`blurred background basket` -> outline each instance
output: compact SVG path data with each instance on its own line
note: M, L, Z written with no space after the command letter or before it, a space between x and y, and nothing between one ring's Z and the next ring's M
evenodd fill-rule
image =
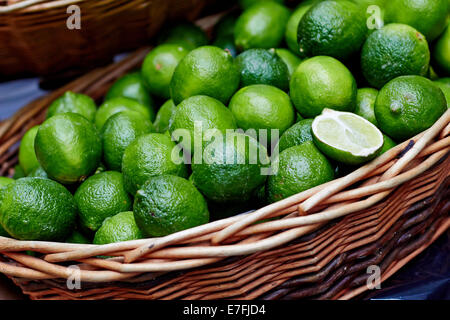
M148 43L149 39L156 34L167 20L192 20L198 16L206 4L215 1L201 0L44 0L0 0L0 79L32 74L42 76L53 75L70 69L80 74L93 67L110 63L114 55L118 53L135 49ZM76 4L81 9L81 30L69 30L65 24L69 16L66 9L72 4Z

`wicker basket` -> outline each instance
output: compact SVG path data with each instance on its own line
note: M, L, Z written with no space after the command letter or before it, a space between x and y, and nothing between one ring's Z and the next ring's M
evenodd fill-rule
M430 129L401 144L348 175L249 213L216 221L161 238L147 239L104 245L86 245L31 241L21 241L0 237L0 271L8 276L32 299L293 299L303 298L326 299L349 299L367 290L368 267L376 264L380 269L383 282L427 247L450 226L449 209L450 135L450 111L447 111ZM14 116L0 124L0 175L12 176L17 159L18 143L28 129L43 121L46 108L50 102L67 90L87 94L99 101L114 80L139 66L149 49L144 47L117 63L93 71L25 107ZM77 265L82 282L81 289L69 290L65 282L75 272L71 265ZM206 28L214 22L210 19L205 19L199 23ZM36 257L25 254L26 249L43 254ZM281 217L281 219L254 224L269 217ZM115 257L101 260L100 255Z
M59 73L68 69L75 70L86 70L92 67L109 63L115 54L137 48L148 43L149 38L153 36L167 19L193 19L197 17L208 0L0 0L0 77L8 77L26 74L46 75ZM69 30L65 24L69 16L66 10L72 4L79 5L81 12L81 30Z

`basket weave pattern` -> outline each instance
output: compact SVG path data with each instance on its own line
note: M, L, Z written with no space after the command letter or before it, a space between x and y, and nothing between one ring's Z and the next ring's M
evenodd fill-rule
M449 227L449 189L450 111L447 111L430 129L401 144L348 175L270 205L253 212L216 221L164 237L101 245L86 245L33 241L22 241L0 237L0 271L13 279L33 299L136 299L204 299L227 298L242 299L351 298L366 290L367 266L375 264L381 268L383 281L423 250ZM0 124L0 175L11 175L17 160L18 143L25 132L32 126L43 121L45 110L50 102L67 90L88 94L95 99L100 99L113 81L121 75L139 66L149 48L143 48L121 62L97 69L47 96L28 105L12 118ZM69 265L78 264L83 288L79 290L67 290L65 279L73 275ZM25 250L40 252L43 256L35 257L24 254ZM281 217L281 219L255 224L270 217ZM101 255L116 257L109 259L97 258Z

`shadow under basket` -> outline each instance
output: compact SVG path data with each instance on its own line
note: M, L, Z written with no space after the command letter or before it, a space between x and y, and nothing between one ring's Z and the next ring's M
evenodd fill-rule
M345 176L295 195L252 212L216 221L160 238L146 239L103 245L88 245L32 241L22 241L0 237L0 271L9 277L32 299L307 299L351 299L370 289L367 283L374 265L381 271L381 282L385 280L425 249L449 227L450 111L447 111L432 127L409 140L402 143L360 168ZM18 143L27 129L43 121L46 108L50 102L67 90L88 94L95 99L100 99L115 79L127 72L139 67L149 48L143 48L117 63L93 71L25 107L14 116L0 124L0 175L12 176L16 162ZM81 288L72 290L68 288L66 279L75 276L81 280ZM40 253L34 257L24 253L28 250ZM256 223L271 217L279 219ZM97 256L113 256L109 260Z

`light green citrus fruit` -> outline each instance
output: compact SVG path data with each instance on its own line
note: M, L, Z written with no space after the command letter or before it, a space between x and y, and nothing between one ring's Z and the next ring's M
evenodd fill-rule
M175 143L166 135L158 133L150 133L141 136L134 140L125 150L122 161L122 170L124 177L126 190L133 196L136 192L150 177L163 174L170 174L187 177L187 169L182 156L179 152Z
M310 140L299 145L288 148L281 152L273 161L272 166L278 168L274 174L269 176L266 187L267 196L269 202L275 202L329 181L334 178L334 170L327 158L319 151Z
M217 130L225 135L227 129L237 129L236 122L231 111L224 105L220 101L210 97L202 95L203 96L194 96L186 99L178 105L170 121L169 128L172 137L182 145L186 149L193 152L196 147L202 144L197 138L206 139L204 135L208 134L208 130Z
M326 108L321 115L315 118L312 124L312 128L313 138L316 145L325 155L332 159L345 164L356 165L366 162L376 157L378 151L382 148L383 142L383 136L380 130L370 122L362 117L352 113L335 111Z
M35 138L39 128L39 126L34 126L26 132L21 141L19 149L19 164L23 170L25 175L27 175L35 168L39 165L36 155L34 146L35 142Z
M291 15L287 23L285 33L285 40L288 47L291 51L297 55L300 55L298 43L298 26L301 19L304 15L311 7L316 1L312 0L313 1L305 1L299 4L295 9Z
M150 52L146 57L142 66L142 75L147 84L150 91L153 94L164 99L170 99L170 93L169 86L174 71L176 67L181 60L189 51L186 47L178 44L162 44L150 51Z
M450 78L441 78L434 81L433 81L435 85L439 87L442 91L443 92L447 102L447 107L450 108Z
M241 8L245 10L246 9L256 4L267 1L271 1L276 2L282 4L284 3L284 0L239 0L238 2Z
M159 38L159 43L166 43L182 45L188 49L191 50L201 46L207 45L208 39L204 31L200 28L192 23L188 22L182 22L162 32Z
M154 123L153 123L155 128L157 132L162 133L166 132L169 128L169 122L176 109L176 106L171 99L165 102L160 108L157 113L156 116Z
M135 111L141 114L143 118L148 120L153 121L154 117L154 111L134 100L127 98L120 97L116 97L106 101L100 106L97 112L95 119L95 123L98 129L101 130L104 124L105 124L109 117L119 112Z
M215 140L204 147L202 161L198 163L193 160L192 167L192 179L195 186L210 200L221 203L230 202L245 202L250 198L255 189L265 182L267 176L261 170L269 165L269 161L266 148L257 142L257 140L247 135L240 133L232 133Z
M39 165L28 174L28 177L43 178L49 178L47 174L43 168Z
M132 211L125 211L108 218L106 218L102 225L97 231L93 240L93 244L104 244L135 240L143 238L142 231L138 227L135 221L134 215Z
M263 48L267 49L277 47L279 46L284 37L285 27L290 15L290 11L284 6L275 2L265 1L254 5L245 10L238 19L235 26L234 33L236 46L240 50L246 50L252 48Z
M143 119L140 113L130 111L128 112L120 112L115 114L108 119L102 129L102 136L103 158L106 164L109 169L119 171L121 170L123 154L127 146L138 137L146 133L155 132L153 125L148 119Z
M293 73L302 60L297 56L293 54L290 50L283 48L279 48L275 49L276 54L281 58L286 65L288 69L289 79Z
M363 75L372 86L376 88L380 88L389 81L396 77L403 75L420 75L425 76L428 72L430 57L430 53L427 41L422 34L412 27L402 24L389 24L375 31L369 35L362 48L361 55L361 66Z
M303 119L296 123L284 132L281 136L278 144L279 150L278 152L281 152L286 149L296 145L299 145L307 141L313 141L311 126L314 119Z
M448 25L447 27L440 37L436 41L433 52L433 58L437 66L436 71L441 75L446 76L450 76L450 28Z
M179 63L175 69L170 84L170 93L173 101L177 105L183 100L189 97L197 95L206 95L217 99L226 103L239 86L239 72L233 58L228 51L212 46L204 46L196 49L187 54Z
M372 123L377 127L377 122L375 117L374 110L375 101L378 94L378 90L371 88L362 88L357 91L356 107L354 113L364 118Z
M322 56L318 56L302 61L293 74L290 83L290 96L298 112L303 116L307 118L312 118L318 115L326 108L343 111L353 111L355 107L357 91L356 82L353 76L347 68L340 62L332 57Z
M17 239L24 240L59 241L65 240L74 228L76 216L76 206L73 197L67 189L58 183L49 179L21 178L14 183L7 185L5 189L0 193L0 225L13 237Z
M255 129L257 136L261 137L260 128L266 131L267 142L270 142L272 137L271 130L278 130L278 137L294 123L295 117L294 109L288 95L283 91L275 87L267 85L260 84L245 87L239 90L232 98L229 105L229 108L233 114L239 128L244 130Z
M432 126L435 122L447 109L447 105L445 97L442 91L430 80L426 78L418 76L401 76L390 81L380 90L375 103L375 115L380 129L389 136L398 141L402 141L410 138Z
M367 31L366 20L364 14L360 7L349 1L324 1L314 4L302 17L298 25L298 45L301 58L321 55L331 56L339 59L347 60L350 56L359 51L366 37Z
M137 192L133 208L136 223L146 236L153 237L159 237L204 224L209 221L209 214L206 202L201 193L196 189L192 183L185 179L177 176L169 175L159 175L148 179Z
M35 139L35 150L38 161L49 177L62 183L69 184L83 181L91 174L95 171L100 161L102 153L101 141L99 133L93 124L85 118L77 114L71 113L56 115L48 119L40 126Z
M76 191L74 196L81 222L83 226L93 231L98 230L106 218L113 216L118 213L131 209L132 201L124 186L124 180L121 173L114 171L106 171L92 176L82 183Z
M65 113L69 112L73 113L77 113L83 116L90 121L94 121L95 115L97 108L95 103L92 98L86 95L67 91L61 96L53 101L49 107L47 111L46 117L47 119L57 114Z

